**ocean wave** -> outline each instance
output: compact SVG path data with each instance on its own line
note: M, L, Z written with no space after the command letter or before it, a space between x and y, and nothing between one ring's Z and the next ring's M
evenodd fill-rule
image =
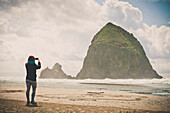
M107 79L84 79L80 80L74 79L37 79L39 83L40 82L58 82L73 83L98 83L113 84L170 84L170 78L154 79L111 79L105 78ZM18 81L25 81L25 77L0 77L0 80Z

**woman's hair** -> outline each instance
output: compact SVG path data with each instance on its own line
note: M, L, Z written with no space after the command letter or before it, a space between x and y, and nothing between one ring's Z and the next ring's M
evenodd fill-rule
M28 59L28 61L35 61L35 57L33 56L29 56Z

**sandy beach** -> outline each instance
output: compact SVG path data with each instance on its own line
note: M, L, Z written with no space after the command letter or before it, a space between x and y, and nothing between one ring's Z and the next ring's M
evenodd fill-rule
M77 113L83 113L81 112L88 113L98 112L102 113L106 112L107 113L113 112L114 113L129 112L133 113L134 112L138 113L139 112L148 113L156 112L160 113L165 112L170 112L170 98L166 97L161 97L148 95L131 93L120 91L95 90L72 89L62 88L37 88L36 96L35 100L39 103L37 107L32 106L30 107L25 106L26 102L25 91L26 93L26 88L23 86L0 86L0 112L59 112L72 113L70 112Z

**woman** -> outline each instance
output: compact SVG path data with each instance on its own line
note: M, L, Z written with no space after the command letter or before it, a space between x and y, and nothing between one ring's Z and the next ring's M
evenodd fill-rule
M37 75L36 74L36 70L41 68L41 64L39 58L38 61L38 65L35 64L35 57L33 56L29 56L28 61L25 65L26 67L26 73L27 71L26 80L27 91L26 92L27 102L26 106L27 106L30 104L29 95L31 85L32 87L32 95L31 104L36 105L36 102L34 100L36 90L37 82L36 84L36 79Z

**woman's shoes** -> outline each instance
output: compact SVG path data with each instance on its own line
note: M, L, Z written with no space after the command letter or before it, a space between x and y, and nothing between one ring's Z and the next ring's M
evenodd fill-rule
M26 106L34 106L34 107L37 106L37 103L35 101L31 101L31 104L30 104L30 102L27 102ZM31 104L32 104L32 105Z
M31 104L36 105L37 103L35 101L31 101Z

